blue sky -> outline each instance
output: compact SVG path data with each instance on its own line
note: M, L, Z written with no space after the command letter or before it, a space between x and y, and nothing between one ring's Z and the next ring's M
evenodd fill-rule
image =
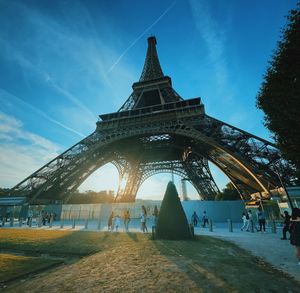
M0 187L11 187L66 149L93 131L99 114L117 111L130 94L132 82L138 81L143 65L147 47L147 36L156 35L158 53L163 71L172 78L174 88L184 98L201 97L207 114L269 140L271 136L263 126L263 114L255 108L255 99L270 57L280 36L280 29L285 26L287 12L296 6L296 0L258 0L252 1L226 0L130 1L81 1L71 0L60 1L0 0ZM89 178L80 189L116 189L117 173L113 166L106 165ZM144 183L139 192L139 197L155 196L160 198L171 175L153 177ZM227 183L227 179L213 167L213 172L220 187ZM188 188L191 195L195 193L194 189Z

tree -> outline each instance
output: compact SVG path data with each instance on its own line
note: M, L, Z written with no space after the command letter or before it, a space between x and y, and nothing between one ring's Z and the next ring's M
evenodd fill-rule
M286 26L282 31L282 34L268 67L261 87L257 97L257 107L263 110L265 115L264 120L265 125L274 135L274 139L285 158L291 162L297 168L297 177L300 178L300 116L299 112L300 108L300 2L298 2L296 9L290 11L290 13L287 17L288 22Z
M8 196L10 189L8 188L4 188L0 187L0 196Z
M222 192L218 193L215 198L215 200L239 200L240 198L240 196L238 192L231 182L229 182L223 190L222 188Z
M183 239L191 239L192 237L187 219L185 213L183 209L175 186L173 182L169 182L162 202L157 223L156 233L156 237L162 239L178 240Z
M114 202L114 193L111 191L101 191L97 192L90 190L83 192L85 193L80 193L77 189L68 201L67 203L70 204L82 204L101 203L110 203Z

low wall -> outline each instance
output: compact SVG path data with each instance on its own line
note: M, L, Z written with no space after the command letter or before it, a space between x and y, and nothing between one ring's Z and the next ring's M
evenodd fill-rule
M204 211L206 211L208 218L215 222L226 222L229 218L234 222L241 222L242 213L245 209L244 202L240 200L234 201L209 201L191 200L182 202L183 207L187 217L189 221L194 211L195 211L200 219L201 219Z
M99 204L50 205L44 206L31 206L30 208L34 211L34 215L38 214L42 210L43 210L49 213L55 213L57 221L63 218L66 220L79 219L83 220L87 218L94 220L98 219L106 221L113 210L115 215L123 216L125 210L129 210L132 219L140 217L141 209L141 205L145 205L148 215L151 216L155 205L160 209L161 201L147 201L139 202L132 203ZM182 205L188 220L190 221L193 213L195 210L200 219L201 219L204 210L207 212L207 216L215 222L226 222L228 218L235 222L241 222L241 215L245 208L243 201L209 201L191 200L189 201L183 201Z

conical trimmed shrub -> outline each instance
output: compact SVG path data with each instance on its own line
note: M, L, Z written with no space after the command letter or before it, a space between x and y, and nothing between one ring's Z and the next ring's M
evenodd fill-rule
M162 202L157 223L156 233L156 237L160 239L180 240L181 239L191 239L192 237L190 231L188 222L180 201L176 188L173 182L169 182Z

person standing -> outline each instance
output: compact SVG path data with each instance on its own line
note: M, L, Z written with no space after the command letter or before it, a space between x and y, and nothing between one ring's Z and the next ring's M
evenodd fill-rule
M156 229L157 222L159 213L157 206L155 205L154 209L153 214L152 213L153 219L152 228Z
M257 215L258 220L259 224L259 230L257 230L263 233L265 233L265 228L266 220L264 210L263 212L261 208L259 208Z
M148 232L146 223L147 215L146 209L144 205L142 205L141 210L142 208L141 217L140 215L141 223L141 229L144 233L147 232Z
M291 222L291 232L290 243L296 247L296 254L298 261L298 265L300 265L300 209L298 208L294 208L292 209Z
M27 220L27 224L29 227L32 221L33 213L31 209L28 210Z
M130 215L129 210L126 210L124 213L124 221L125 231L128 232L129 230Z
M113 229L113 224L114 212L111 212L111 215L109 216L108 223L108 231L112 231Z
M286 234L288 231L291 235L290 226L290 221L291 217L288 212L289 211L284 211L284 215L280 214L282 215L280 216L284 218L283 227L283 231L282 229L283 234L283 238L282 236L281 240L287 240Z
M202 227L205 228L206 222L208 225L208 217L206 213L206 211L203 212L202 221Z
M252 213L249 213L249 211L246 211L245 215L246 219L246 224L245 228L247 232L251 231L249 230L250 222L250 214L252 218Z
M121 224L121 220L119 215L116 215L115 220L114 218L114 223L116 231L117 232L118 232L118 228L119 228Z
M197 214L196 215L196 211L194 211L193 216L192 214L191 220L193 224L194 227L196 227L199 220L199 218Z
M243 224L241 228L241 231L243 231L249 224L248 225L249 219L247 219L246 214L244 211L242 214L242 218Z
M246 218L247 216L248 218L248 223L246 231L250 232L248 231L252 230L250 231L254 231L252 229L252 226L254 229L254 225L252 211L249 209L247 212ZM250 227L250 230L249 229Z

